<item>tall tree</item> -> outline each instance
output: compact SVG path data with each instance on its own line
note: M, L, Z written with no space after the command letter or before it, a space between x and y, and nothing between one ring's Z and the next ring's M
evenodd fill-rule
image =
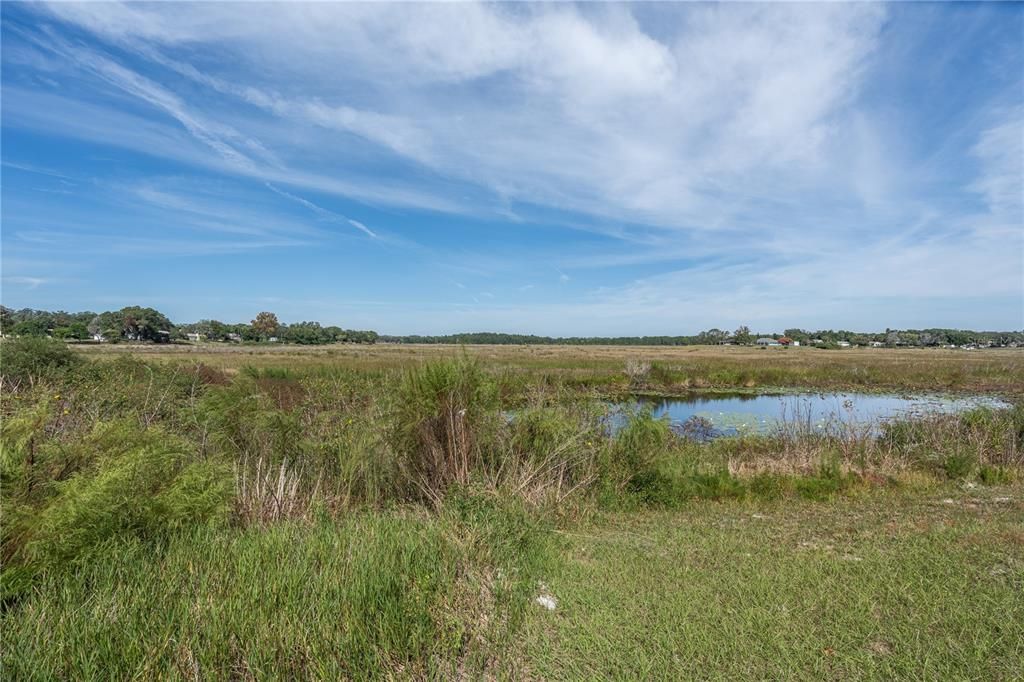
M251 323L252 328L259 338L263 340L271 336L275 335L280 325L277 317L274 313L265 311L259 313Z
M734 342L738 345L749 345L752 341L752 335L750 329L746 325L742 325L736 329L733 335Z

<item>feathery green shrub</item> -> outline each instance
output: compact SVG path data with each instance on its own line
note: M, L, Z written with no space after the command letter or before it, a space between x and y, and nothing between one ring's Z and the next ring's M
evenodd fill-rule
M81 358L70 349L65 342L41 337L26 336L0 342L0 372L5 382L17 384L22 383L34 384L43 380L57 378L81 364Z

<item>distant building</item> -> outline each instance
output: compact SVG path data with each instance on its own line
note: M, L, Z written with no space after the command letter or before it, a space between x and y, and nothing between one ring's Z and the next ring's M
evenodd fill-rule
M227 334L227 340L231 342L240 342L243 340L239 334L233 332Z
M275 343L278 341L278 337L274 336L272 336L267 339L269 343Z
M851 346L850 342L846 341L837 341L837 346L841 348L848 348Z
M757 339L756 345L761 346L780 346L781 344L776 339L765 337Z
M809 342L813 345L822 345L825 343L824 340L820 339L813 339Z
M800 347L801 343L797 340L793 340L791 345L794 347Z
M868 345L873 348L880 348L884 346L885 345L883 342L879 341L871 341Z
M105 336L103 334L99 333L95 333L92 335L92 339L97 342L105 342L106 340Z
M199 333L186 333L187 339L192 342L199 342L203 340L204 336Z

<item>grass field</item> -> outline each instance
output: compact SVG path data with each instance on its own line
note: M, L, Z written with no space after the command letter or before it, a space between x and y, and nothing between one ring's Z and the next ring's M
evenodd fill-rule
M562 562L549 584L560 605L555 612L534 609L523 653L533 674L544 679L696 679L1019 679L1024 658L1024 505L1018 488L971 491L938 489L907 495L879 495L821 503L705 504L674 512L606 515L560 533Z
M327 367L365 372L406 367L466 353L490 367L611 389L630 388L623 369L630 360L652 365L644 386L664 392L709 388L782 388L789 387L887 389L1024 393L1024 349L993 349L978 351L939 349L869 349L765 348L722 346L486 346L416 345L254 346L215 344L160 346L103 345L79 345L79 351L89 356L105 357L129 354L155 360L175 362L199 362L230 373L248 367L313 371Z
M1024 655L1024 352L984 351L566 347L78 347L72 352L58 343L0 343L3 373L0 661L3 679L730 679L1020 679ZM602 426L607 394L762 388L981 392L1003 396L1012 407L900 420L878 432L783 430L707 441L691 439L639 410L614 434Z

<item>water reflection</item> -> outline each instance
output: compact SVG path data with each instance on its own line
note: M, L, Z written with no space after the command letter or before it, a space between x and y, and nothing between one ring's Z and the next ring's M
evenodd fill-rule
M638 398L639 405L651 409L656 417L667 416L675 428L698 440L741 433L765 433L784 424L797 424L806 429L827 429L830 425L843 424L878 425L887 420L941 413L953 413L980 406L1006 407L1002 400L986 397L903 396L855 393L753 394L695 394L682 397L662 398ZM613 431L619 420L612 418Z

